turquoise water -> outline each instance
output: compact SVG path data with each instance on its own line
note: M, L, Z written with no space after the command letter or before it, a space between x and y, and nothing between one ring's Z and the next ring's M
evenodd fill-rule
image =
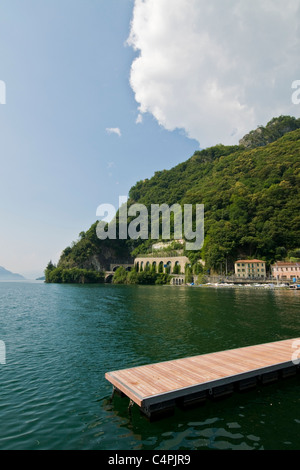
M174 416L151 423L134 406L131 418L127 411L128 399L116 397L110 402L112 387L103 377L107 371L283 339L300 337L300 292L236 288L206 288L150 286L112 286L47 285L41 282L0 282L0 340L6 343L6 365L0 365L0 450L35 449L183 450L204 449L300 449L300 377L292 378L242 394L237 393L222 401L208 403L202 407L187 411L176 409Z

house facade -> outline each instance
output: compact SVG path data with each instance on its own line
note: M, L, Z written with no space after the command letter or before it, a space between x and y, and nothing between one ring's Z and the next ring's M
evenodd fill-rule
M266 265L265 261L254 259L250 260L239 260L235 262L235 277L243 279L266 279Z
M294 279L299 280L300 278L300 263L294 262L278 262L271 266L271 273L273 278L276 279L286 281L293 281Z

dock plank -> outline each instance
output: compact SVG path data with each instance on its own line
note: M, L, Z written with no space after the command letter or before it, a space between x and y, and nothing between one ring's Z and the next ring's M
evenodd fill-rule
M296 338L258 345L217 352L152 364L126 369L109 372L105 373L105 378L115 387L126 395L142 409L154 404L164 403L172 399L185 396L189 393L193 394L200 391L209 390L214 387L261 375L268 372L287 368L293 365L292 358L295 341L299 342L300 338Z

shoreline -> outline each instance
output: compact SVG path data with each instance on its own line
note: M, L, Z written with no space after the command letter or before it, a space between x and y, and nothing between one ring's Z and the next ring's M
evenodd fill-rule
M222 283L215 283L208 283L198 284L190 283L179 285L165 285L165 287L187 287L202 288L206 287L211 288L251 288L268 289L272 290L276 289L287 290L297 290L290 287L292 286L284 284L280 284L278 285L274 283L246 283L242 284L230 283L220 282Z
M222 283L208 283L206 284L195 285L193 284L186 284L187 287L199 287L220 288L250 288L254 289L255 288L264 289L268 289L272 290L276 289L289 290L293 290L289 286L281 284L280 285L274 284L261 284L257 283L253 284L244 284Z

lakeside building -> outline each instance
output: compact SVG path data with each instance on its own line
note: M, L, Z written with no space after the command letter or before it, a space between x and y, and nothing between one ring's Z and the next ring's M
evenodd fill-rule
M254 260L239 260L235 262L235 276L238 278L251 279L255 279L260 278L258 279L266 278L266 265L265 261L253 259Z
M178 274L184 274L186 264L190 264L190 260L185 256L164 256L164 257L157 255L142 255L134 259L134 264L137 271L144 271L148 269L153 269L153 268L159 272L167 272L171 274L175 272Z
M299 280L300 278L300 263L298 262L284 262L280 261L271 266L271 273L273 278L280 280L286 280L293 281L294 279Z

